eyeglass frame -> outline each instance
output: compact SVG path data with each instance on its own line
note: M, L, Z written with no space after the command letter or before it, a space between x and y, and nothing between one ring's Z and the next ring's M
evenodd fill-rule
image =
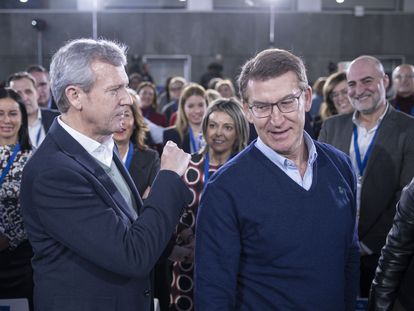
M348 88L340 90L337 92L332 91L329 95L329 98L333 101L334 101L340 97L338 96L342 96L341 95L345 97L349 96L348 95Z
M401 80L408 79L406 80L413 79L414 77L414 73L410 73L412 74L396 74L393 78L393 79L403 81Z
M270 111L268 115L259 117L255 113L253 109L258 105L253 104L248 106L254 116L261 119L266 118L272 115L274 107L276 105L279 111L279 112L284 113L282 114L293 112L297 110L299 106L299 98L302 96L303 92L307 89L300 89L300 93L298 95L290 94L286 97L274 103L261 103L266 106L270 106L271 107ZM291 100L291 99L296 101L296 108L288 111L282 111L279 106L280 103L287 100ZM288 96L293 95L292 98Z

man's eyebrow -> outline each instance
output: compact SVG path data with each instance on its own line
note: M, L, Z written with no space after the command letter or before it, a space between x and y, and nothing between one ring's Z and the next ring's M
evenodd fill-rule
M282 101L287 99L294 98L295 96L295 94L288 94L286 95L278 100L279 101L273 102L265 102L257 101L253 101L252 104L265 105L275 104Z
M124 86L126 86L126 85L122 83L120 84L111 85L105 88L105 91L114 90L118 89Z

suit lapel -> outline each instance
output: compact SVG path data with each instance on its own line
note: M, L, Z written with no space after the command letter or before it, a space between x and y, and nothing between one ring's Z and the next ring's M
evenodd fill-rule
M396 138L389 134L393 132L394 120L393 115L394 107L389 106L388 110L378 129L378 133L375 141L373 146L371 154L368 159L367 166L366 166L363 178L365 180L369 174L381 150L381 146L391 145L388 141Z
M344 118L342 123L338 125L341 127L334 132L338 132L342 134L339 135L339 140L336 145L338 149L349 155L350 146L353 132L353 125L352 118L353 114L351 113L350 113L348 118Z
M56 143L60 146L61 150L76 161L94 176L109 194L114 203L114 207L118 209L133 223L134 219L126 202L107 173L104 170L92 156L68 133L59 125L56 119L55 120L51 127L50 132ZM135 194L136 189L131 187L131 191ZM117 165L122 174L122 169ZM139 204L140 200L137 200L137 205ZM126 180L124 173L123 175Z
M139 213L142 206L143 205L142 200L134 183L130 175L116 152L114 152L113 157L113 159L115 163L121 174L131 190L133 196L137 206L137 211L139 215Z

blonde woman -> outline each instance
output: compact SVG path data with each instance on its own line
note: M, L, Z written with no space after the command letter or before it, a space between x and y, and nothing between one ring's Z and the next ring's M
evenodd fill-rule
M205 90L201 85L193 83L185 87L180 97L179 102L176 121L174 126L165 130L164 133L164 145L169 140L173 141L183 150L188 153L194 153L200 150L204 145L204 141L202 137L202 121L207 105L205 94Z

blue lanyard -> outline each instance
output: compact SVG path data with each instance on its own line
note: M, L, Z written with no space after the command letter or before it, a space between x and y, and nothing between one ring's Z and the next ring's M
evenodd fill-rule
M207 151L205 155L204 170L204 185L203 187L204 189L208 181L209 177L209 155Z
M17 143L11 156L9 160L7 165L3 171L0 177L0 185L2 184L12 165L17 155L17 154L20 150L20 145L21 144Z
M354 124L353 128L354 138L354 146L356 158L357 163L360 175L360 177L362 177L370 155L372 151L373 145L379 129L379 124L372 139L369 145L364 158L362 161L358 143L358 131L356 126Z
M129 170L132 160L133 154L133 145L131 141L129 144L129 147L125 163L125 167Z
M189 128L189 135L191 146L191 153L195 153L196 152L200 149L198 148L197 147L197 146L194 136L193 132L190 126Z
M412 108L411 106L410 115L414 116L414 105ZM401 111L401 108L398 104L395 108L399 111Z

